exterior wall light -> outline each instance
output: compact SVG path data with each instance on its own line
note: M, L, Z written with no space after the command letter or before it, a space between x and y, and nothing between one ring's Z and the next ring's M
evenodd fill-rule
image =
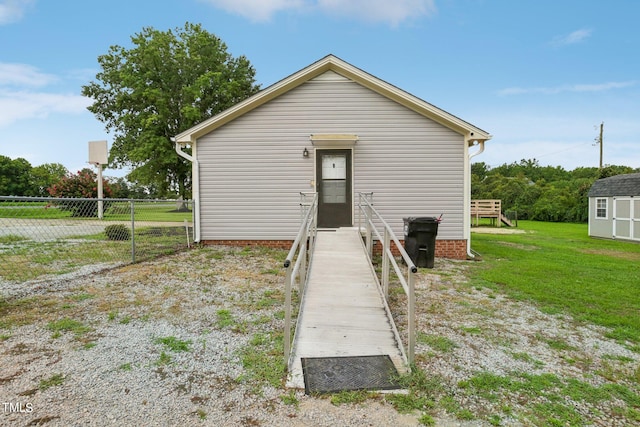
M305 147L302 154L304 155L302 156L306 158L309 157L309 152L307 148Z

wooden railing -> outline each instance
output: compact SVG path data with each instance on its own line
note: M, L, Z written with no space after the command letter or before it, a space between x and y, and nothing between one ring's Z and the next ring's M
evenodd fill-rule
M481 217L487 217L490 215L494 215L496 218L501 212L501 200L471 200L471 215L475 216L477 215Z
M495 223L498 227L503 223L512 226L511 222L502 214L501 200L472 200L470 212L472 219L475 218L476 222L476 226L479 225L479 218L490 218L494 219Z

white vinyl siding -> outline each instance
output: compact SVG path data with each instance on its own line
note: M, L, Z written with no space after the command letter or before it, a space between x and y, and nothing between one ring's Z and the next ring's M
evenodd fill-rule
M373 200L376 207L402 239L402 218L408 216L437 216L444 214L438 237L444 239L466 239L463 232L464 208L464 140L463 136L401 105L333 72L327 72L251 111L199 139L197 153L200 164L201 236L202 240L289 240L295 237L299 224L299 192L315 191L311 185L314 179L314 148L309 140L310 134L356 134L359 139L353 149L354 202L357 202L357 192L374 192ZM306 146L310 154L306 159L302 153ZM354 207L354 226L357 219L357 211Z

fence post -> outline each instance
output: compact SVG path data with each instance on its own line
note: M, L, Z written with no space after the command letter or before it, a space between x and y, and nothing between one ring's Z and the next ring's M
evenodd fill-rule
M135 211L134 200L130 200L131 214L131 251L132 263L135 263Z

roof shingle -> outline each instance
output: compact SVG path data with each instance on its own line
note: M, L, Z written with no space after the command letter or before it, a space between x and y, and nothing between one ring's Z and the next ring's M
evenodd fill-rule
M634 173L632 174L623 174L597 180L591 188L588 194L589 197L618 197L640 196L640 173Z

